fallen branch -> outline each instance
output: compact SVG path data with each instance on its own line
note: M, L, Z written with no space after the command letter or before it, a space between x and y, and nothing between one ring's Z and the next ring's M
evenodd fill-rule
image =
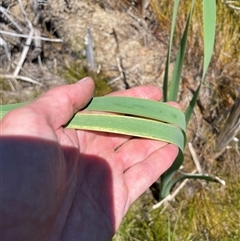
M126 75L126 71L124 69L122 62L122 58L120 57L118 57L117 60L118 65L117 66L120 73L120 75L122 79L125 86L125 89L129 89L130 87L128 83L127 82Z
M202 173L202 168L201 168L199 160L195 151L191 142L189 142L188 145L190 152L192 156L192 158L194 162L198 173Z
M19 25L19 24L14 21L11 16L7 13L6 9L0 6L0 12L2 12L5 17L19 30L17 31L23 32L23 30Z
M0 33L3 34L16 37L29 38L29 35L20 34L16 33L9 32L1 30L0 29ZM37 39L45 41L54 42L63 42L63 40L61 39L52 39L40 36L32 36L31 39Z
M31 36L32 37L34 33L34 30L31 22L28 18L26 13L23 7L22 2L21 0L18 0L21 10L28 24L30 30L29 35L29 36L26 41L25 45L21 54L20 59L14 72L13 75L15 78L18 75L22 67L25 60L30 47L32 40Z
M28 77L23 76L19 75L15 76L13 75L9 75L5 74L7 75L1 75L0 73L0 78L13 79L18 79L29 82L35 84L42 86L43 84Z
M2 46L4 50L6 55L9 62L11 61L11 54L8 49L6 41L0 37L0 46Z

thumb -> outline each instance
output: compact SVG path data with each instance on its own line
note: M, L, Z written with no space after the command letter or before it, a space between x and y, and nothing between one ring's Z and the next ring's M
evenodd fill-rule
M87 77L74 84L56 87L50 90L41 96L35 101L28 106L33 109L37 112L41 114L42 117L45 117L49 124L54 128L58 128L63 125L66 124L77 111L83 108L88 104L92 97L94 92L94 83L92 79Z

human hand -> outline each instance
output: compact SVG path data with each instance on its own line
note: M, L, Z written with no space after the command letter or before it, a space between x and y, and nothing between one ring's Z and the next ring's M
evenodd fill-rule
M2 218L1 229L3 240L52 240L110 240L118 228L122 219L133 202L164 172L170 167L178 152L178 148L174 145L163 142L107 133L68 129L61 127L80 109L84 108L92 97L94 89L94 82L88 78L81 82L71 85L58 87L49 91L32 103L24 107L15 110L6 115L1 122L1 138L2 154L1 158L2 172L1 214ZM144 86L114 93L110 95L141 97L159 101L162 95L160 90L155 87Z

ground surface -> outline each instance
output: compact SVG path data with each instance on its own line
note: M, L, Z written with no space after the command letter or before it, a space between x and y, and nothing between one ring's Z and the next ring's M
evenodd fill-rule
M62 84L63 80L59 80L59 69L69 66L72 61L78 61L83 65L87 65L83 56L84 46L84 40L87 34L87 28L91 29L94 42L94 51L96 68L107 77L112 86L118 89L125 88L126 81L129 87L139 85L148 84L161 85L162 74L167 48L167 39L162 36L164 42L159 40L153 33L157 27L156 18L148 5L144 13L145 17L138 11L134 8L128 5L124 7L119 6L119 10L114 10L108 5L94 3L97 1L60 1L52 1L42 6L41 17L37 24L33 27L39 31L43 36L62 39L64 43L53 43L42 40L40 57L41 55L42 67L37 62L37 55L33 56L34 44L32 44L25 61L21 74L28 76L46 85L52 85L50 79L54 79L53 84ZM25 40L5 35L4 38L8 44L8 48L12 54L12 67L6 71L6 65L2 65L1 72L7 74L15 72L13 64L18 64L20 54L17 48L22 48ZM9 7L9 12L14 19L24 30L24 34L28 35L29 31L27 21L23 15L17 1L13 1L15 5ZM32 7L32 1L24 1L23 2L29 20L33 22L35 18ZM3 30L17 33L16 29L8 21L1 24ZM31 73L24 73L24 70ZM123 71L125 79L123 81Z

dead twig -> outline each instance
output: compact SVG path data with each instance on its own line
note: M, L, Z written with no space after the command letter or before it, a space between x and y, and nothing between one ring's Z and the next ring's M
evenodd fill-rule
M9 62L11 61L11 54L8 49L6 41L0 37L0 46L2 46L6 55Z
M127 84L126 73L124 69L122 61L122 57L118 57L120 58L117 58L117 62L118 64L117 66L120 73L120 75L122 79L125 86L125 89L129 89L130 87L128 83Z
M63 42L63 40L61 39L52 39L40 36L32 36L31 39L38 39L43 41L56 42ZM0 29L0 33L3 34L11 36L26 38L29 38L29 35L20 34L16 33L9 32L1 30Z
M188 179L184 179L186 180L182 181L180 185L174 190L172 194L170 194L165 198L158 203L154 205L153 204L152 210L158 209L160 207L164 204L165 204L173 200L176 196L187 183L190 180ZM196 169L192 171L191 174L193 174L197 173L197 170Z
M90 28L88 26L87 31L87 35L85 39L85 45L87 61L88 69L91 72L95 72L96 69L94 55L94 45L92 33Z
M21 10L28 24L29 30L30 28L29 36L26 41L25 45L21 54L20 59L15 70L13 74L14 77L18 76L21 69L25 60L30 47L32 41L32 37L34 33L34 30L31 22L28 18L26 13L23 7L22 2L21 0L18 0L20 7Z
M6 9L1 6L0 7L0 12L2 12L5 17L15 26L18 31L22 33L23 31L23 30L19 24L13 20L11 16L8 14Z
M234 137L233 140L235 143L235 148L238 155L240 156L240 153L238 149L239 139L236 137Z
M29 57L28 58L29 61L33 61L32 60L39 57L40 59L40 54L42 50L42 43L40 39L39 39L41 33L40 32L37 28L34 28L34 35L38 37L38 38L34 38L33 41L34 48Z
M158 203L153 206L152 208L153 210L158 208L160 207L167 202L172 201L181 190L187 183L190 180L188 179L184 179L179 186L174 190L172 194L170 194L165 198ZM202 168L201 168L199 160L195 151L193 147L192 143L189 142L188 144L189 148L191 154L196 167L190 174L202 173Z
M198 173L202 173L202 169L198 158L194 148L193 147L192 143L190 142L189 141L188 145L190 152L192 156L192 158L196 167L196 169Z
M13 79L18 79L32 83L38 85L42 86L43 84L39 82L28 77L23 76L19 75L15 76L13 75L9 75L5 74L7 75L1 75L0 73L0 78Z

